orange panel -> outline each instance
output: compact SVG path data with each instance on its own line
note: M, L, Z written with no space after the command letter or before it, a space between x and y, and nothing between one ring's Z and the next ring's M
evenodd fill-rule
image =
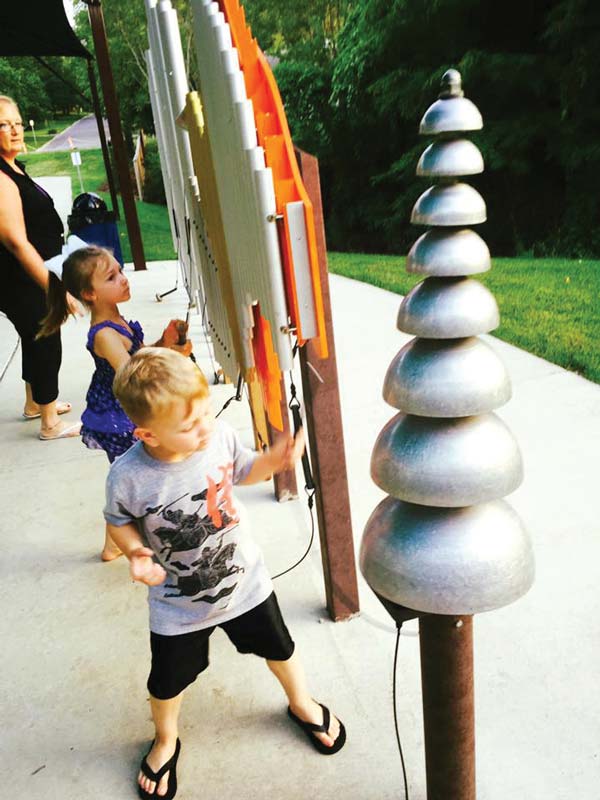
M284 216L285 236L281 237L287 299L292 324L296 327L300 345L305 343L300 326L300 318L296 287L292 266L293 261L287 220L285 216L285 203L302 201L304 208L315 314L318 334L313 340L321 359L327 357L327 344L320 278L318 264L313 209L307 194L298 168L288 124L278 88L270 67L246 23L244 11L237 0L217 0L230 26L233 43L238 52L248 97L252 100L259 142L265 151L266 162L273 172L277 211Z
M274 427L281 431L283 430L283 421L281 413L281 394L279 365L277 355L273 347L270 324L260 313L260 308L258 304L252 307L254 320L253 333L253 349L256 368L263 394L263 399L269 420Z

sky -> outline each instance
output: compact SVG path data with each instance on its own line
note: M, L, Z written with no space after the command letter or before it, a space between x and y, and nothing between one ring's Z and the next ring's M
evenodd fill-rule
M73 25L74 21L73 0L63 0L63 4L68 18L71 25Z

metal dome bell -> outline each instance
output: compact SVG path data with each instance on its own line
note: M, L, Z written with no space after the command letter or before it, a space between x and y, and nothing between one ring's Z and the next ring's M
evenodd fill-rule
M419 129L420 134L430 136L451 133L456 133L480 130L483 126L483 121L480 113L476 106L469 100L465 98L462 90L460 73L455 70L449 70L442 76L440 98L433 103L425 113L421 121Z
M429 613L460 615L492 610L513 602L531 588L534 575L531 545L521 520L509 504L502 500L464 508L432 508L408 503L389 497L378 505L367 522L360 549L359 562L362 573L373 590L392 602Z
M415 203L410 219L413 224L437 226L465 226L483 223L486 219L486 207L482 197L474 188L465 183L456 182L445 185L439 185L432 187L424 192Z
M384 426L375 443L371 460L371 476L375 484L393 497L422 505L455 507L472 505L503 497L518 488L522 480L522 460L516 440L506 425L494 413L450 419L429 418L399 413Z
M406 413L420 416L443 418L469 416L489 412L505 404L511 397L511 386L504 364L491 347L477 337L450 340L413 339L401 349L390 365L384 381L383 396L388 404Z
M484 171L484 165L483 158L478 148L471 141L464 139L459 140L441 141L434 142L423 152L417 165L416 174L420 176L443 177L453 177L478 174Z
M424 338L443 339L463 338L490 332L499 326L499 311L495 298L485 286L476 280L465 277L430 277L415 286L402 301L397 318L397 326L399 330Z
M409 273L421 274L435 276L462 276L481 273L489 270L491 266L490 254L487 245L479 235L470 229L466 228L457 230L430 230L423 234L415 243L409 252L407 257L406 268Z

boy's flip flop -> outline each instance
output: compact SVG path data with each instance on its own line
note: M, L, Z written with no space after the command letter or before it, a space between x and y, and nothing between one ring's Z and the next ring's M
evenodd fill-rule
M328 746L315 737L313 733L327 733L330 726L331 715L329 709L319 702L319 704L323 710L323 725L318 725L303 721L288 707L288 716L305 732L314 748L320 753L326 755L331 755L336 753L344 746L346 739L346 731L342 722L338 719L340 727L339 733L332 746Z
M152 800L152 798L160 798L160 800L171 800L175 797L177 790L177 782L176 767L180 752L181 744L178 737L174 755L155 773L149 766L146 760L147 756L152 748L152 746L141 762L140 767L141 772L150 780L156 783L154 792L150 793L146 791L138 784L138 793L142 800ZM161 778L169 771L167 792L163 795L158 795L156 791Z
M77 422L67 427L58 433L49 435L42 432L40 432L39 437L40 440L45 441L75 437L80 435L81 427L81 422Z
M65 401L63 402L57 402L57 413L60 415L68 413L72 410L72 406L70 402ZM41 414L39 412L34 414L26 414L24 411L22 414L22 418L26 420L31 420L40 418Z

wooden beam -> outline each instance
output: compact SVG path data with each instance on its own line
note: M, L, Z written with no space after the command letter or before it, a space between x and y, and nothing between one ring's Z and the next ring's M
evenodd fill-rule
M122 199L125 217L135 270L146 270L143 246L129 169L129 159L127 155L120 117L118 101L114 82L102 9L100 0L83 0L87 4L94 43L95 52L106 110Z
M325 237L318 165L318 159L296 148L296 153L304 184L313 207L329 357L320 359L315 347L309 340L299 352L304 400L306 411L312 468L317 488L316 500L328 612L335 622L346 619L359 612L359 602L343 436L335 347L332 324Z
M87 60L88 75L93 103L94 112L98 129L105 168L111 199L112 209L117 219L121 219L118 204L116 189L108 145L105 132L102 112L96 80L92 63L90 59Z

